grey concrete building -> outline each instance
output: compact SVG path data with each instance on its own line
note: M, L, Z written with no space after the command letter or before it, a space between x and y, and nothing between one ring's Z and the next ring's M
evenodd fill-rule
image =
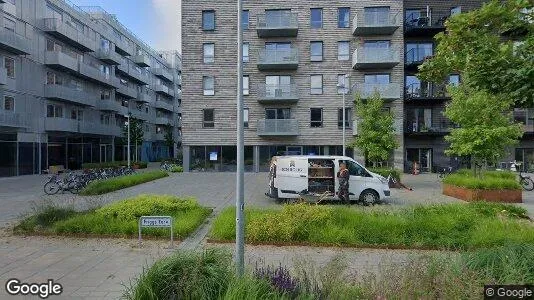
M245 155L245 164L248 171L266 171L271 156L282 153L303 154L342 154L342 127L346 126L346 145L357 132L357 121L353 116L353 94L358 93L365 98L377 90L387 102L386 106L395 116L395 125L400 146L393 154L389 164L402 167L404 163L403 104L404 51L403 18L403 2L396 0L351 1L347 0L287 1L277 0L271 1L249 0L243 2L244 48ZM236 6L234 2L207 0L182 0L183 78L183 95L189 100L183 103L183 140L184 166L186 170L235 170L236 121L236 66L237 62L236 39ZM346 123L342 121L343 94L346 90L337 86L347 86L346 109ZM360 155L348 149L347 154L362 159ZM347 80L343 79L345 74L351 77Z
M169 156L169 148L165 142L165 128L169 124L176 143L180 143L181 101L181 58L178 52L159 53L144 43L119 22L114 16L97 7L79 7L62 0L25 1L21 0L0 1L2 26L0 30L0 52L2 67L0 71L0 176L8 176L38 173L52 165L62 165L66 168L76 169L86 162L99 162L126 159L126 150L122 129L129 114L144 121L144 143L138 147L139 157L144 160L153 160Z

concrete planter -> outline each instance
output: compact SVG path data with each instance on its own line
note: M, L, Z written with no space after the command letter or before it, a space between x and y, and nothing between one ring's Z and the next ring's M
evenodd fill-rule
M522 203L522 190L482 190L465 188L447 184L443 184L443 194L449 196L463 200L468 201L478 201L483 200L491 202L518 203Z

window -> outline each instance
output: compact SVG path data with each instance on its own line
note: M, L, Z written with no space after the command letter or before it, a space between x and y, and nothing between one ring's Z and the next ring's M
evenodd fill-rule
M346 7L344 8L338 8L338 28L349 28L350 20L350 8Z
M350 177L351 176L370 177L369 173L360 165L352 161L345 161L345 163L349 172Z
M350 88L349 78L344 74L338 74L337 89L337 93L339 94L348 93Z
M202 29L205 31L210 31L215 30L215 11L211 10L207 10L209 11L202 11Z
M248 75L244 75L243 78L243 95L249 95L249 77Z
M433 54L433 43L407 43L406 46L406 63L409 64L420 63L424 61L427 57L431 57Z
M282 97L286 97L292 94L291 87L291 77L287 75L270 75L265 77L266 88L265 86L266 97L271 98Z
M47 104L47 117L63 118L63 107L58 105L53 104L49 104L48 106Z
M9 31L14 32L15 32L16 27L16 23L15 21L4 17L4 28Z
M461 13L461 8L462 7L459 6L451 8L450 13L451 16L453 16Z
M105 51L103 52L108 52L110 50L111 46L110 41L102 37L101 36L100 44L100 48Z
M289 108L270 108L265 110L266 112L266 116L265 114L266 119L272 120L273 119L290 119L291 115L290 110Z
M291 11L290 9L283 9L281 10L266 10L265 13L265 26L268 28L275 28L286 27L290 26L292 22Z
M367 84L389 84L390 82L390 74L365 74L364 77L364 82Z
M3 109L7 111L14 111L15 100L14 97L10 96L4 96L4 98Z
M338 43L338 60L349 60L350 56L350 43L347 41L341 41L339 42Z
M203 94L206 95L214 95L214 77L210 76L204 76L203 79Z
M426 108L416 108L412 109L406 109L406 124L407 128L406 129L410 132L425 132L429 131L432 127L432 109Z
M311 85L310 94L322 94L323 92L323 76L321 75L311 75L310 78Z
M421 11L418 9L406 9L405 14L405 21L406 25L411 26L419 26L419 24L421 21Z
M101 114L100 117L100 123L105 125L109 125L110 123L110 115L108 114Z
M9 57L5 57L4 60L4 66L7 71L7 76L11 78L15 78L15 60Z
M450 75L449 78L449 84L456 86L458 86L460 83L460 75L454 74L456 75Z
M207 43L203 44L203 62L206 63L213 63L214 61L214 44L212 43Z
M345 128L351 128L352 120L351 122L352 118L351 108L345 108ZM343 124L343 112L342 114L343 109L341 108L339 109L338 110L338 127L341 128L342 128Z
M323 24L323 12L322 8L312 8L310 11L310 27L313 28L319 29L322 28Z
M214 109L204 109L203 112L203 128L214 128Z
M243 43L243 59L242 57L243 62L249 62L249 43Z
M244 126L246 128L250 127L249 126L249 110L248 108L244 108L243 114Z
M323 59L323 42L321 41L317 41L313 42L310 42L310 60L313 61L322 61Z
M322 127L322 108L311 108L310 111L310 126L313 127Z
M110 100L111 98L111 92L108 90L101 90L101 100Z
M247 10L243 10L242 13L242 26L243 30L248 30L249 28L249 11Z
M389 14L390 8L388 7L367 7L365 8L364 9L364 20L366 25L369 26L384 25L388 25L389 23Z
M83 112L82 110L72 109L71 112L71 119L76 120L81 120L79 121L83 120Z
M63 83L63 77L53 72L47 71L46 80L46 84L53 84L62 85Z

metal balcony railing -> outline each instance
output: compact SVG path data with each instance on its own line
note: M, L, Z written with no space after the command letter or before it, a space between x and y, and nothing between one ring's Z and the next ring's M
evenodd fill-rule
M155 101L155 107L159 109L165 109L163 110L173 111L173 104L165 101L159 100L160 101Z
M391 12L386 13L380 12L375 12L365 11L362 13L356 14L353 19L353 25L352 29L354 35L360 36L371 35L388 35L392 34L400 27L401 23L401 17L400 12L395 13Z
M79 64L77 59L63 52L57 51L45 51L44 61L45 65L51 66L72 72L79 72Z
M293 100L298 102L299 97L297 84L292 84L280 85L276 85L258 84L258 99L262 102L281 102Z
M430 59L433 55L433 51L429 49L419 48L413 48L406 52L405 57L405 61L406 65L417 65L423 63L425 59Z
M133 61L137 64L142 67L150 67L151 63L150 61L150 57L146 54L138 54L133 57Z
M0 31L0 48L4 49L11 52L21 55L30 54L31 48L31 40L23 36L5 28L1 28Z
M89 36L75 28L75 26L68 21L64 21L58 18L44 18L43 23L44 31L48 32L53 35L83 51L94 51L95 49L96 42Z
M400 52L398 48L362 48L360 49L356 49L353 53L353 68L357 69L374 68L391 68L396 65L400 63Z
M445 84L439 84L427 82L422 82L420 83L414 83L409 85L405 87L405 97L408 99L426 99L441 98L445 98L449 97Z
M382 99L401 99L401 93L400 84L396 83L378 84L373 84L363 83L365 84L356 85L356 90L359 94L362 99L367 99L371 97L376 93L378 93Z
M164 68L154 68L153 71L154 75L159 77L170 82L174 81L173 80L173 76L172 73L168 70Z
M114 65L120 65L122 61L122 57L118 54L110 49L98 49L97 52L97 58L107 63Z
M119 87L116 92L130 99L133 99L138 97L138 90L135 88L127 85L121 84L120 83Z
M46 84L44 87L44 94L46 98L57 99L81 105L93 107L96 105L96 97L94 94L86 92L77 88L76 86L65 85L51 84Z
M257 126L257 134L260 136L295 136L299 135L299 131L298 120L294 119L264 119L258 121Z
M449 122L445 122L440 124L426 124L422 123L418 124L407 120L405 125L404 132L408 134L445 134L450 132L452 128L455 128L456 126Z
M19 113L11 111L1 110L0 111L0 126L11 127L28 127L29 125L30 115L25 113Z

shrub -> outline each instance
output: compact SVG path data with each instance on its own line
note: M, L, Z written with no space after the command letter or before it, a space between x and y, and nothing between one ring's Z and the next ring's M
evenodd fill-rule
M391 176L398 181L400 181L401 173L401 171L397 169L391 168L368 168L369 171L376 173L386 178L388 178L391 173Z
M92 182L83 189L80 193L82 195L98 195L125 188L151 181L169 176L167 172L156 170L158 171L152 171L140 173L124 176L101 180L96 181Z
M116 161L114 162L93 163L86 163L82 164L82 169L93 169L108 168L112 168L125 167L128 165L127 161ZM141 161L131 161L131 166L136 165L138 165L140 169L147 168L147 162Z
M285 206L277 211L273 209L265 210L250 208L245 209L246 225L246 240L252 243L267 243L292 242L314 244L326 244L358 246L447 249L469 249L504 245L511 242L534 243L534 227L527 221L522 220L526 215L526 210L511 205L480 202L463 204L445 204L429 206L415 206L392 211L381 209L366 210L343 207L311 206L303 204ZM235 238L235 208L226 208L214 221L210 234L213 239L230 241Z
M182 173L183 171L183 167L181 166L175 165L171 167L170 172L175 173Z
M472 189L522 189L515 177L511 178L509 174L505 173L496 175L498 172L494 172L492 173L484 173L482 177L475 177L464 173L456 174L452 174L448 176L443 179L443 183L467 188Z
M77 214L77 212L72 208L67 208L59 207L55 205L51 204L46 204L42 206L38 206L34 208L34 214L22 220L19 224L14 227L14 233L21 233L30 232L36 229L39 230L50 226L56 222L67 219Z

